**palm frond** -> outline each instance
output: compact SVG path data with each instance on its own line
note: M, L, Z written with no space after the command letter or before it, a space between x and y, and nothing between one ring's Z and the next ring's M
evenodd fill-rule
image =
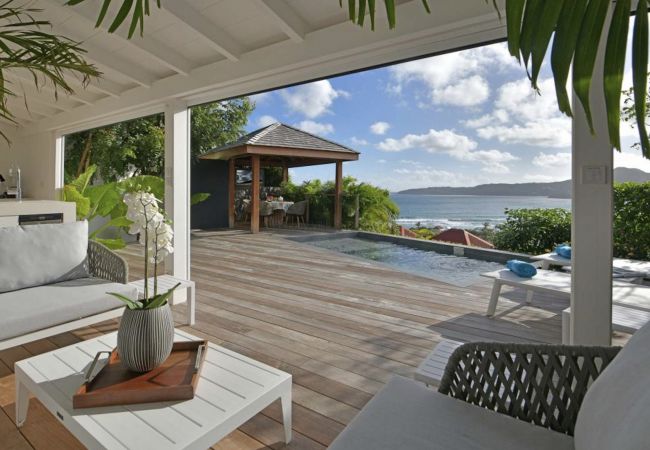
M130 16L130 22L128 34L129 40L134 34L138 28L142 37L144 30L144 22L145 16L149 16L151 11L150 4L150 0L121 0L122 3L107 30L111 33L115 32ZM112 1L113 0L104 0L95 26L99 28L105 19ZM84 2L87 0L67 0L66 5L74 6ZM161 0L155 0L158 8L161 8Z
M14 0L8 0L0 5L0 118L16 123L14 116L7 104L7 99L16 95L7 85L6 71L21 69L27 71L32 77L37 88L46 83L50 83L54 90L56 99L60 90L70 94L74 91L64 76L70 73L81 77L84 87L93 78L100 76L100 72L93 65L86 62L83 56L85 52L80 44L65 37L42 30L51 24L34 16L42 10L21 6L13 6ZM8 141L6 136L0 131L1 136Z
M551 63L559 111L571 117L573 112L566 86L570 69L573 66L573 90L586 115L589 126L593 130L590 96L597 54L603 31L607 28L606 47L602 89L605 97L609 139L612 146L620 151L620 101L627 47L626 43L633 2L629 0L530 0L505 0L506 21L508 48L511 54L523 63L533 86L537 90L537 80L546 54L551 46ZM638 0L632 40L632 67L635 116L643 155L650 160L650 143L646 126L648 86L648 0ZM376 12L372 1L372 8L365 8L366 0L348 0L348 13L351 21L363 26L365 20L357 15L369 13L373 30ZM394 28L396 23L396 8L394 0L384 0L389 28ZM499 17L501 12L495 0L491 1ZM426 13L431 13L427 1L423 0Z

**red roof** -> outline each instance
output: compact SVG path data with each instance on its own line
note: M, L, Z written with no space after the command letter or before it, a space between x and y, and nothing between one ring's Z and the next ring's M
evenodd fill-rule
M463 229L458 229L452 228L442 232L433 238L433 240L458 244L477 247L488 248L494 248L494 245L487 241Z

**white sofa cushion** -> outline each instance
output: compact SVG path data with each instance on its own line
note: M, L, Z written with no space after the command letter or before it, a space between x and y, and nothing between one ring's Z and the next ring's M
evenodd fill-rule
M574 435L576 450L634 450L650 448L650 388L650 325L646 325L635 333L618 355L596 380L587 392L579 412Z
M6 292L24 288L38 286L88 276L85 267L85 261L87 256L88 236L88 225L86 221L61 224L45 224L25 226L5 227L0 227L0 292Z
M411 379L395 376L388 383L361 411L332 443L329 450L479 450L573 450L573 439L569 436L494 412L436 392Z
M0 294L0 341L12 338L115 309L124 307L124 303L107 293L116 292L136 301L138 293L136 288L131 285L110 282L105 280L94 278L84 278L48 285L29 288Z

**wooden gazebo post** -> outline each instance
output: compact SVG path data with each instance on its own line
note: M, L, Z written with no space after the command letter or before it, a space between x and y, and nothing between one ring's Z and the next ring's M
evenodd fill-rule
M259 233L260 193L260 155L254 153L251 157L252 182L251 184L251 233Z
M236 176L235 159L233 158L228 161L228 220L229 228L234 228L235 224L235 203L236 181Z
M342 180L342 161L336 161L335 191L334 196L334 226L337 230L342 228Z

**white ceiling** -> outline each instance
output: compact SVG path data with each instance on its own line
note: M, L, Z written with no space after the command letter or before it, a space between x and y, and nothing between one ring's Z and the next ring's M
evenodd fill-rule
M28 110L22 97L9 102L22 126L31 130L70 130L157 110L170 101L194 104L271 88L348 71L502 38L505 32L492 7L482 0L432 1L433 14L426 15L419 0L398 1L397 30L389 31L384 19L378 21L377 30L361 29L348 21L346 10L339 8L339 0L163 0L163 9L154 8L145 22L145 37L125 38L128 25L113 35L106 32L110 19L98 30L94 26L101 2L89 1L74 7L64 6L65 0L32 0L33 6L41 8L56 32L83 43L87 56L103 73L102 79L94 81L85 89L71 77L77 93L55 97L47 85L36 91L29 74L16 71L8 76L15 90L26 94ZM112 2L115 8L122 2Z

